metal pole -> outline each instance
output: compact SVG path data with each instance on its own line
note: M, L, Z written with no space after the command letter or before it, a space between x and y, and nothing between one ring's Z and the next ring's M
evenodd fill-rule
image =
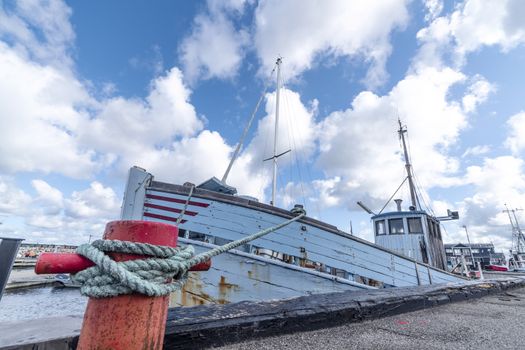
M415 268L416 276L418 285L421 285L421 282L419 272L418 265L417 261L414 260Z
M472 251L471 243L469 238L468 231L466 225L463 225L464 230L465 228L466 237L467 235L467 240L469 245L470 253L472 261L473 271L475 268L475 263Z
M398 132L402 140L403 147L405 159L405 165L407 173L407 177L408 179L412 206L417 209L418 208L417 201L417 197L415 189L413 182L412 175L411 166L409 158L405 140L404 135L407 131L407 129L406 128L402 126L400 119L398 119L399 126L400 128Z
M278 130L279 111L280 93L280 79L282 58L279 57L276 62L277 68L277 80L276 99L275 122L274 140L273 155L273 175L272 196L271 205L275 205L276 188L277 176L277 152Z
M483 272L481 266L481 262L478 262L478 269L480 276L480 280L484 280Z
M20 244L24 239L10 238L4 238L0 237L0 301L3 294L4 289L6 285L18 251Z
M463 255L461 255L461 259L465 276L469 277L469 274L465 259L465 256Z

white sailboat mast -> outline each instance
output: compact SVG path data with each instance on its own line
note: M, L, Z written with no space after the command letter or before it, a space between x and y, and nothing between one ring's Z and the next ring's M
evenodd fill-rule
M279 109L281 83L280 79L282 58L278 57L276 62L277 70L277 76L276 99L275 122L274 142L273 153L273 169L272 192L272 199L270 203L271 205L275 205L275 201L277 181L277 151L278 131Z

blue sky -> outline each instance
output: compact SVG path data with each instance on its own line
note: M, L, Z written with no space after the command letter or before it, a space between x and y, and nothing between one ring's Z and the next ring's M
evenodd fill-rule
M510 249L510 227L503 211L505 202L516 209L525 206L524 150L525 146L525 44L525 5L518 0L482 1L397 0L360 2L336 1L200 1L188 2L69 1L1 1L0 12L0 180L0 216L2 235L23 237L30 241L80 243L102 233L105 222L118 218L127 169L134 164L145 168L162 181L199 183L212 176L221 177L244 126L270 76L276 57L282 54L285 85L282 95L279 150L294 149L280 161L278 206L287 207L302 201L310 214L347 230L351 220L354 234L372 240L369 217L354 205L360 199L378 211L404 178L403 164L396 132L398 116L408 126L410 149L418 184L428 205L440 216L449 208L460 211L460 221L445 223L447 242L465 241L462 225L468 225L472 240L495 243L500 250ZM269 164L261 162L271 154L276 86L272 83L266 95L241 156L227 182L241 192L269 202L271 182ZM408 189L398 193L408 203Z

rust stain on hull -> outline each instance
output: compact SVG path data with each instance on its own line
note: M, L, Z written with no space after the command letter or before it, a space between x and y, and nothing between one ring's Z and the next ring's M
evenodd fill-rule
M170 307L177 306L193 306L206 304L215 302L212 297L211 297L203 291L203 283L200 277L199 273L194 273L190 272L188 276L188 280L181 290L171 293L170 298Z
M226 277L221 275L219 283L219 297L217 301L220 304L226 304L230 302L230 297L232 292L239 291L240 287L236 284L229 283L226 281Z
M241 290L239 285L227 282L226 277L221 275L217 284L212 286L216 288L216 298L210 295L204 291L204 284L200 277L199 273L189 273L187 282L182 289L171 294L169 299L170 307L177 306L194 306L212 303L221 304L226 304L230 303L232 294Z

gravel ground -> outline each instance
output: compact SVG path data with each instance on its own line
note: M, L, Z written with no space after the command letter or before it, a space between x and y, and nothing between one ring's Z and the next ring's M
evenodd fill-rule
M229 345L218 349L260 350L267 349L297 349L301 350L314 349L423 349L427 350L440 349L525 349L525 288L513 290L467 302L453 303L438 307L370 321L313 331L265 338Z

